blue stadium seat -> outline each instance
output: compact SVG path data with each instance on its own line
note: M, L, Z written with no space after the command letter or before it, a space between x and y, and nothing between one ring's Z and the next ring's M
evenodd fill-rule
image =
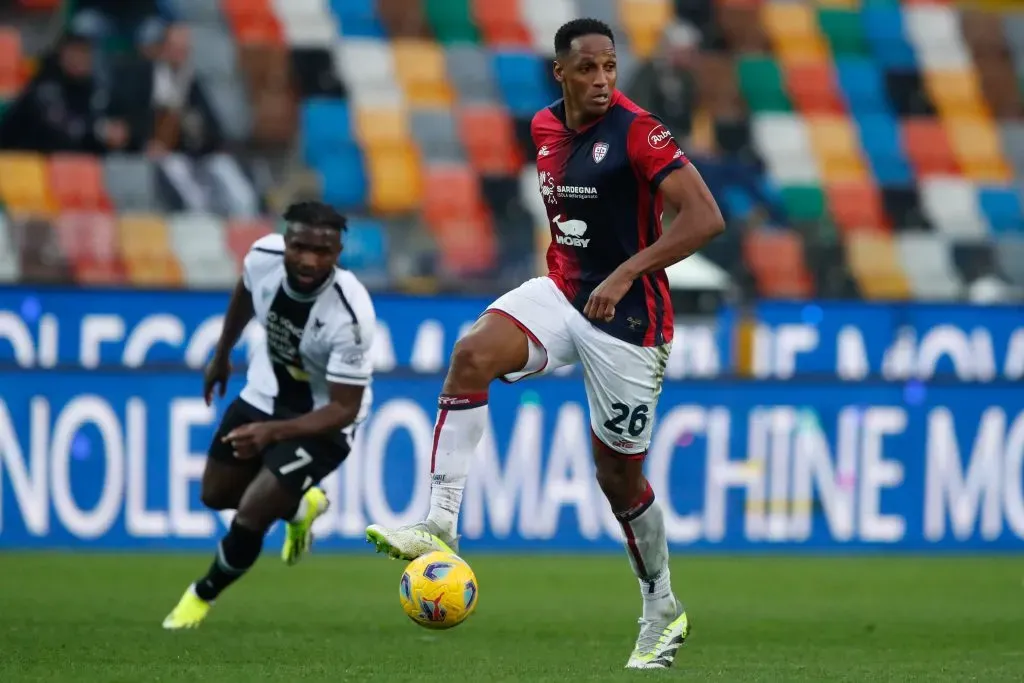
M1011 187L990 187L978 188L978 201L982 212L995 233L1019 233L1024 234L1024 213L1017 190Z
M895 117L887 113L870 113L856 116L854 120L858 128L863 147L879 185L887 187L908 185L913 183L912 171L902 149L898 122Z
M509 52L494 52L493 59L493 67L499 90L512 114L518 117L528 117L558 98L548 80L543 61L539 56L531 52Z
M306 101L302 106L301 116L302 145L304 158L309 165L317 165L318 161L338 149L355 144L352 129L350 108L345 100L315 98Z
M348 37L385 38L386 34L377 14L374 0L331 0L330 5L333 14L339 21L341 35Z
M871 113L885 113L891 111L881 72L878 67L871 59L851 56L836 57L836 68L839 86L845 97L851 111L855 116Z
M376 220L364 218L354 218L349 221L348 228L344 241L345 247L340 259L340 265L345 268L360 273L384 274L387 270L387 255L388 251L386 229L383 224Z
M916 60L914 50L907 39L904 29L902 11L898 4L865 6L861 11L861 19L865 37L875 58L883 69L890 70L903 70L916 68Z
M316 166L322 178L323 196L324 201L334 205L343 211L363 208L365 206L368 192L368 180L363 158L359 148L353 144L333 151L328 155L323 156Z

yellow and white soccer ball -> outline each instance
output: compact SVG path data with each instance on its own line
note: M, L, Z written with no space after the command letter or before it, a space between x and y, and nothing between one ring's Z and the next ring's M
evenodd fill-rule
M478 583L473 571L463 559L453 553L441 552L432 552L417 558L406 567L400 581L400 600L405 613L420 626L431 629L447 629L458 625L474 612L478 601Z

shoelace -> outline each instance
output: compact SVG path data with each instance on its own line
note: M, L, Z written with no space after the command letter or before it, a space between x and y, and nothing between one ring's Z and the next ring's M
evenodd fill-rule
M637 643L636 648L641 654L650 654L660 642L663 635L664 629L658 627L656 622L641 618L637 620L640 625L640 632Z

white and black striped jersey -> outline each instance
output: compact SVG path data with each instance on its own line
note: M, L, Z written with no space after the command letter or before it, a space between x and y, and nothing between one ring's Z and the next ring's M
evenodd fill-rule
M375 310L367 290L351 272L337 267L325 283L317 291L307 294L297 293L288 286L284 264L284 240L281 234L272 234L257 240L244 259L242 279L252 298L256 319L266 330L265 340L252 356L241 398L259 410L283 418L294 417L322 407L329 402L328 382L367 387L355 425L364 420L372 401L371 383L372 371L371 348L376 327ZM353 425L343 431L350 433Z

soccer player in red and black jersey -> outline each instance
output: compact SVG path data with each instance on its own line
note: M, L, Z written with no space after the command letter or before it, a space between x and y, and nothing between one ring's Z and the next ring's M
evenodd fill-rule
M488 419L488 387L495 378L511 382L581 361L589 405L597 480L622 527L630 563L640 583L644 603L639 636L626 668L668 668L690 629L686 613L671 589L664 517L642 470L673 335L673 316L665 268L689 256L724 229L722 215L704 183L663 123L616 91L616 55L613 33L607 25L594 19L577 19L562 26L556 35L554 73L562 87L563 98L535 115L531 127L538 154L539 187L550 222L552 239L547 258L550 273L527 282L496 300L457 344L439 402L432 459L431 510L425 522L392 530L376 525L367 528L367 539L392 556L411 559L434 550L456 549L458 512L471 461ZM661 217L666 203L677 215L664 232Z

